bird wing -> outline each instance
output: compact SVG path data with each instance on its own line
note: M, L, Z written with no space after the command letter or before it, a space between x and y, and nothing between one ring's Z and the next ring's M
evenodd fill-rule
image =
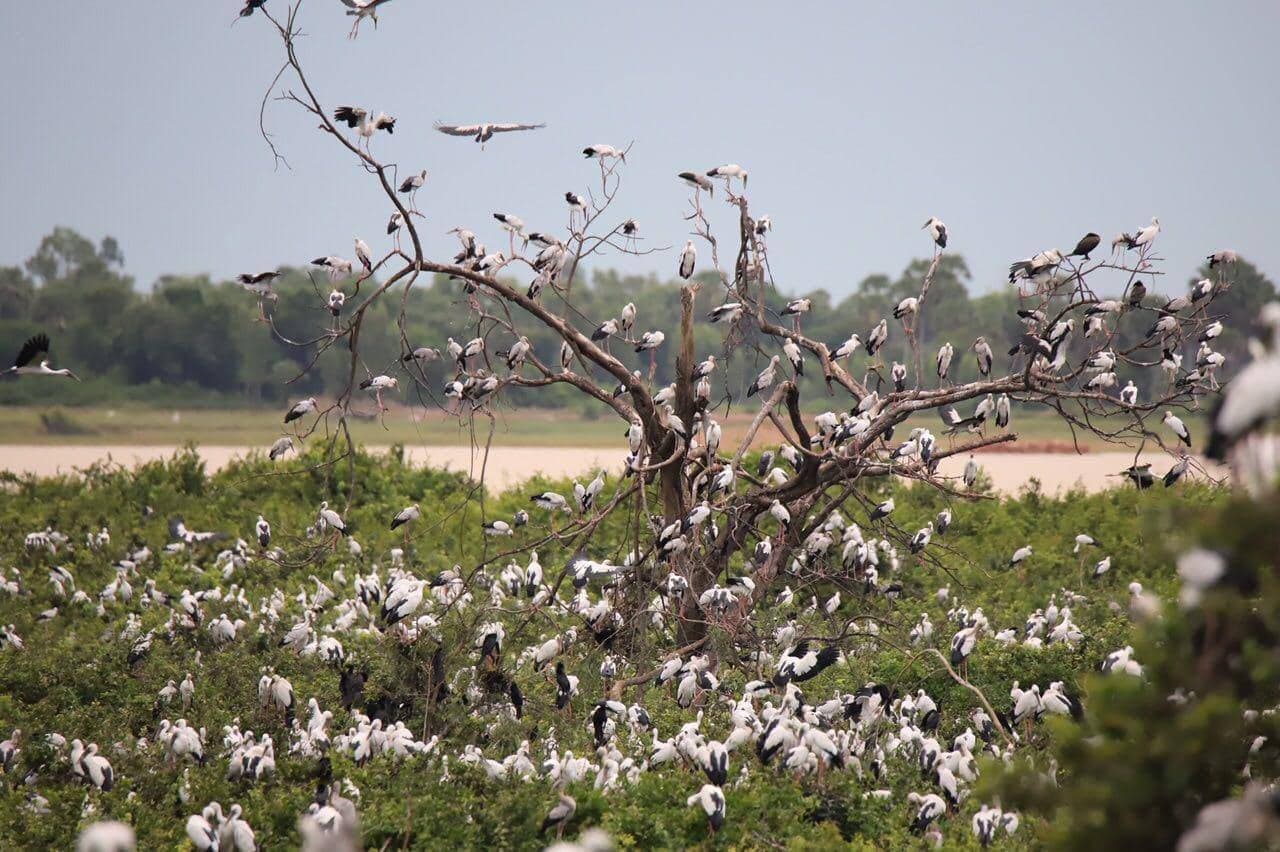
M491 125L491 130L496 133L501 132L521 131L545 128L545 123L530 124L510 123L504 123L502 124L495 124Z
M461 126L447 125L440 122L436 122L433 127L440 132L454 136L473 136L481 131L481 125L465 125Z
M14 367L22 367L27 365L43 353L47 354L50 348L50 341L47 335L43 332L35 335L25 341L14 361Z

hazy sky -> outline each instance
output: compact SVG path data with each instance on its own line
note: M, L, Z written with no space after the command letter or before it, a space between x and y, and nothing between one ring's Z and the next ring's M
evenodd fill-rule
M375 140L375 154L431 176L419 197L429 252L438 258L455 247L446 229L467 224L494 248L503 242L490 213L511 211L539 230L564 227L564 191L586 189L594 172L579 151L590 143L634 144L616 214L637 217L651 244L677 247L661 256L609 259L623 269L673 274L688 226L681 218L687 192L674 173L736 161L749 169L752 212L771 214L770 258L781 288L846 293L869 272L895 273L931 248L919 225L931 214L945 219L981 290L997 286L1009 261L1049 247L1068 249L1088 229L1110 236L1161 216L1166 267L1178 285L1206 252L1235 248L1273 275L1280 275L1278 118L1280 3L821 3L793 2L505 3L396 0L352 43L339 0L305 0L300 53L322 101L384 109L400 118L394 136ZM117 236L140 286L167 272L224 275L350 252L357 233L381 249L389 205L355 164L291 105L269 103L266 121L293 168L276 170L257 127L260 98L280 63L281 45L258 16L231 27L240 0L129 2L0 3L0 70L11 105L1 151L0 264L20 263L53 225L69 225L92 237ZM435 121L546 121L548 129L478 145L432 131ZM713 221L722 237L732 235L731 211L716 201Z

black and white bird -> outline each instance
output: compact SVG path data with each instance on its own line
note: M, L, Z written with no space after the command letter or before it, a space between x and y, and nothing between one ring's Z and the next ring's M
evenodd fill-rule
M275 441L270 448L268 453L270 460L275 461L294 450L294 445L292 439L288 436L282 436Z
M727 302L710 310L707 315L707 319L712 323L733 322L740 318L744 311L744 306L738 302Z
M472 138L482 146L496 134L503 133L541 129L546 127L546 123L485 123L466 125L450 125L437 122L434 126L436 130L447 135Z
M345 295L341 290L335 289L329 294L327 305L327 309L335 319L339 317L345 304Z
M403 509L394 516L389 527L392 531L419 519L420 515L420 508L419 504L415 503Z
M775 380L777 367L780 361L780 357L775 355L771 357L767 366L760 372L755 380L748 389L747 394L748 398L771 386Z
M917 806L916 812L910 827L912 832L916 834L924 834L929 825L947 812L947 804L942 797L933 793L922 795L915 792L909 792L907 799L910 804Z
M355 20L348 38L355 38L358 34L360 24L366 18L372 18L376 30L378 23L378 9L391 0L342 0L343 4L348 7L347 15L354 16Z
M781 316L794 316L798 317L809 312L812 307L812 300L808 298L801 298L789 301L781 312Z
M678 271L680 277L687 280L691 277L695 269L697 254L696 248L692 240L687 240L686 244L681 253Z
M1163 418L1163 422L1166 427L1170 429L1179 440L1187 446L1191 447L1191 440L1189 431L1183 421L1170 410L1165 410Z
M840 650L831 644L816 651L808 641L802 641L783 652L778 662L774 679L775 685L782 686L791 682L805 682L816 677L840 659Z
M721 178L725 180L727 186L733 178L739 179L745 189L748 178L748 172L738 164L731 163L715 167L706 172L706 176L710 178Z
M852 333L844 342L832 347L829 347L832 359L841 359L850 357L862 344L861 338L856 333Z
M724 826L726 814L726 803L723 790L718 786L709 783L703 785L698 792L689 797L686 803L688 807L700 806L706 815L712 835Z
M580 195L571 191L567 191L564 196L565 200L569 207L571 214L576 213L586 217L588 208L588 204L586 199Z
M993 359L993 352L991 346L984 337L980 336L975 341L971 347L975 354L977 362L978 369L981 375L985 377L990 375Z
M608 159L619 159L625 162L626 152L611 145L605 144L593 144L583 149L584 157L588 159L597 159L602 161Z
M1220 250L1214 252L1206 257L1210 269L1215 268L1218 264L1236 263L1238 260L1238 253L1232 250Z
M696 172L686 171L678 174L677 176L688 185L696 190L705 190L714 198L714 185L710 179L703 175Z
M1020 565L1028 559L1034 551L1030 545L1026 545L1017 549L1009 559L1008 564L1010 567Z
M50 366L48 355L50 348L50 341L46 333L39 333L26 340L15 357L13 364L0 375L38 375L67 377L79 381L78 377L68 368L55 369ZM33 366L32 361L38 362Z
M803 354L795 339L788 337L783 345L783 353L787 358L793 370L797 376L803 376L804 362Z
M643 333L636 343L634 351L638 353L646 351L652 351L660 347L665 340L665 333L660 331L647 331Z
M942 221L935 217L931 217L923 224L922 229L928 229L931 238L939 249L946 249L948 237L947 227Z
M341 278L349 277L353 273L354 266L352 262L343 258L336 256L327 256L314 259L312 265L324 267L328 270L331 280L337 280Z
M908 297L901 300L894 308L893 315L895 319L903 320L906 317L913 315L918 311L919 301L918 297Z
M1129 405L1135 405L1138 398L1138 389L1132 380L1129 380L1125 387L1121 389L1119 396L1122 402Z
M493 520L482 523L482 529L484 534L492 536L507 536L514 535L514 530L510 523L502 520Z
M929 543L934 532L933 523L931 522L924 527L917 531L911 540L909 546L911 553L917 554L923 551Z
M368 244L357 236L354 240L354 251L357 259L362 266L367 274L371 273L373 268L373 262L371 250Z
M255 534L262 549L265 550L269 547L271 539L271 529L270 525L262 515L258 515L255 527Z
M879 349L886 343L888 336L888 325L886 320L881 319L877 325L869 332L864 342L864 346L867 352L868 356L874 356Z
M940 347L936 357L936 371L940 380L946 380L948 376L950 367L954 356L954 346L949 342L944 342L944 344Z
M874 522L890 515L895 510L895 504L893 498L888 498L875 506L869 516L869 521Z
M1153 217L1150 225L1139 229L1131 236L1127 238L1126 246L1130 249L1139 248L1149 245L1154 241L1161 229L1160 222L1158 217Z
M273 282L280 277L281 273L273 271L254 273L243 273L237 276L237 282L247 291L254 294L258 297L259 321L265 321L265 301L277 302L279 296L273 289Z
M575 799L565 793L561 793L558 802L549 812L542 822L539 833L540 835L544 834L551 828L555 828L557 839L562 836L566 825L573 817L577 807Z
M316 411L318 404L315 397L309 397L296 403L289 409L284 418L286 424L299 419L309 413Z
M404 363L416 363L423 365L439 360L441 356L441 352L438 348L430 347L417 347L400 359Z

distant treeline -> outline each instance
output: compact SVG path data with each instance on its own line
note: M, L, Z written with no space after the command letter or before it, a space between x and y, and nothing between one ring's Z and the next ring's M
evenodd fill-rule
M21 267L0 267L0 357L7 363L27 336L43 329L52 336L55 364L73 368L85 381L25 379L0 382L0 402L82 404L133 399L182 406L279 405L286 399L333 393L344 387L350 366L346 345L331 348L305 376L315 348L287 345L258 320L257 299L233 281L215 282L204 276L164 276L150 292L139 291L126 273L121 247L110 236L97 245L71 229L57 228ZM962 382L977 375L970 345L981 334L998 350L997 371L1008 365L1002 353L1021 332L1017 291L1012 285L981 295L969 294L970 272L959 254L944 257L932 281L920 329L926 386L937 386L932 361L939 345L949 340L957 351L951 379ZM805 333L835 345L855 331L863 338L882 317L890 318L890 339L883 351L884 362L912 363L907 338L890 313L900 298L917 294L930 261L920 258L895 277L871 274L837 302L823 289L776 294L774 310L800 294L812 298L814 310L802 320ZM678 288L674 282L599 270L574 285L571 310L549 289L541 298L585 330L614 315L630 300L638 306L637 330L662 329L669 341L658 354L658 382L669 382L675 365L671 350L678 327ZM444 348L448 337L464 342L477 334L459 282L422 277L408 295L404 330L411 345ZM1227 357L1224 379L1245 361L1246 341L1261 305L1276 298L1276 285L1243 259L1227 272L1233 287L1214 302L1212 312L1226 314L1226 329L1213 346ZM325 302L331 286L324 272L299 266L277 281L278 301L269 307L280 335L295 341L315 340L331 323ZM402 351L398 295L380 300L368 313L359 341L365 368L375 373L395 370ZM750 331L717 377L717 393L738 399L777 344ZM715 275L703 275L698 301L698 355L726 355L724 330L705 321L705 311L722 302L723 289ZM561 387L512 392L518 403L550 407L596 405ZM1148 276L1148 305L1156 305L1210 272L1202 269L1180 276ZM1155 318L1151 311L1134 311L1120 317L1117 349L1140 341ZM556 364L559 343L530 317L515 317L545 363ZM1147 396L1162 377L1158 369L1118 369L1120 385L1132 378ZM1099 271L1089 281L1102 294L1119 295L1128 277ZM814 405L825 393L816 361L807 371L805 399ZM611 347L637 368L648 369L648 355L635 355L619 340ZM438 363L427 370L437 397L451 367ZM490 350L505 348L510 338L500 330L489 335ZM400 401L419 400L411 382L401 381ZM1193 364L1197 343L1192 339L1181 343L1188 367ZM861 350L852 360L852 371L859 376L868 360ZM338 283L351 297L352 282ZM347 298L348 312L360 300Z

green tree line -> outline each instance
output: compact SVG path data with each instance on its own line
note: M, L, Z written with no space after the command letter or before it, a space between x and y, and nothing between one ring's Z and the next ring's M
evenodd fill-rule
M182 405L278 405L288 398L338 393L347 381L349 350L333 346L309 370L316 344L297 346L282 340L313 341L330 326L326 300L331 285L324 273L307 266L285 267L275 286L280 298L268 307L279 335L258 320L257 299L233 281L216 281L206 276L162 276L149 291L139 290L127 272L121 246L109 236L98 244L69 228L55 228L21 266L0 267L0 353L15 352L28 335L45 330L53 338L55 363L73 368L86 382L61 384L54 390L41 381L0 382L0 402L88 403L126 399ZM976 377L975 361L967 349L978 335L986 336L999 353L1022 332L1017 291L1011 284L991 292L971 294L972 277L962 256L944 256L934 276L919 328L926 386L936 386L932 362L938 346L949 340L957 350L951 380L966 381ZM839 300L824 289L775 294L771 307L779 311L789 298L808 296L814 308L803 320L804 332L835 345L855 332L864 337L882 317L890 320L890 340L882 351L883 363L912 363L907 337L890 315L898 300L918 293L930 260L913 260L899 275L870 274ZM542 295L585 330L616 314L627 301L638 305L637 329L678 329L679 289L674 281L598 268L574 285L571 309L552 291ZM461 283L440 277L419 279L405 299L405 333L411 345L443 348L448 337L464 342L478 333L467 317ZM1227 357L1224 379L1245 361L1247 339L1260 306L1277 297L1276 284L1243 259L1226 273L1233 286L1215 300L1212 311L1225 315L1225 330L1213 346ZM723 334L699 317L699 355L729 355L715 394L738 399L775 348L749 331L733 353L725 353ZM394 370L403 347L397 315L401 299L380 299L369 311L360 337L364 368L374 373ZM565 388L507 392L513 401L547 407L595 406ZM1115 349L1140 341L1156 316L1150 311L1134 311L1120 317ZM531 319L515 317L545 363L556 364L559 341ZM697 300L700 314L724 300L716 274L701 272L703 286ZM1133 378L1146 397L1163 378L1156 369L1119 368L1120 383ZM1186 290L1175 278L1148 280L1150 307ZM435 391L453 374L450 365L438 363L426 370ZM659 350L656 381L670 382L675 360ZM401 400L412 402L428 399L403 381ZM489 336L491 351L506 347L510 336L500 331ZM1193 365L1197 342L1182 341L1186 365ZM869 360L859 351L851 369L859 376ZM648 355L628 355L638 369L648 369ZM1119 295L1127 278L1116 272L1112 295ZM821 382L820 368L814 363L805 382ZM1186 278L1190 283L1212 273L1203 266ZM820 399L823 390L813 387L805 398ZM352 296L350 281L335 284ZM347 311L360 300L348 298Z

